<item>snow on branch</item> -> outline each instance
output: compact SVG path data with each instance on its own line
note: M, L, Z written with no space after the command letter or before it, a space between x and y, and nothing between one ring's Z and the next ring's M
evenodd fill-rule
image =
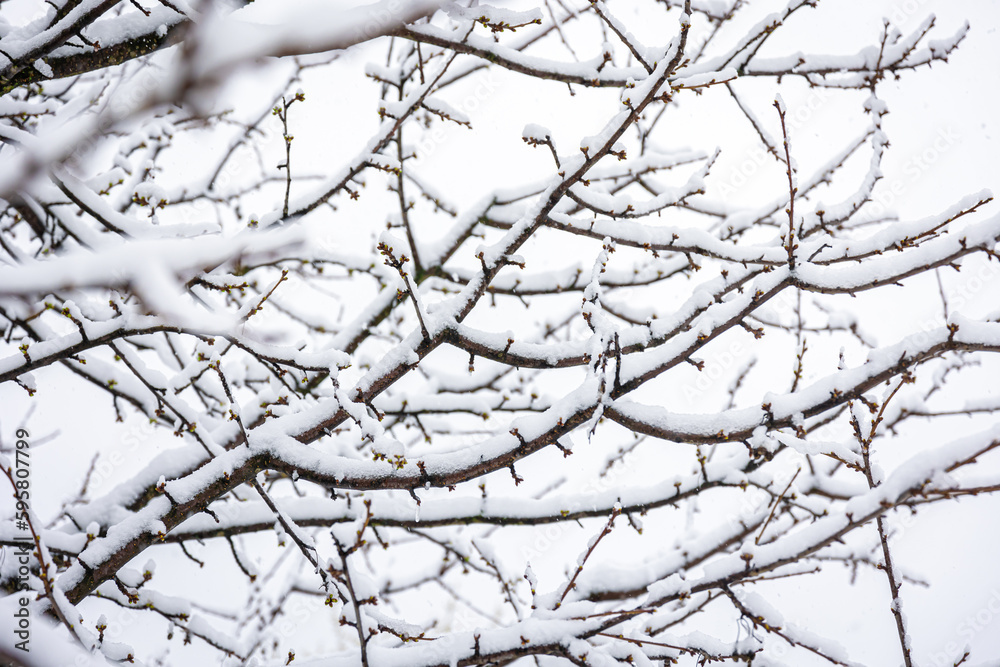
M955 80L935 78L955 49L981 61L985 41L966 23L952 34L904 9L884 22L862 1L831 9L809 0L769 7L756 0L640 0L633 5L559 0L511 7L470 2L240 2L23 0L0 8L0 460L15 497L0 502L0 607L25 610L52 646L31 640L39 664L81 662L409 665L744 663L923 664L989 659L986 632L956 654L947 631L969 614L951 603L981 590L990 573L972 570L958 581L914 554L978 549L974 530L996 514L1000 402L989 392L1000 363L1000 319L995 303L1000 225L978 136L981 110L970 104L945 127L928 128L967 66L954 58ZM842 49L826 54L816 45L835 32ZM936 91L914 109L909 89ZM863 614L872 633L843 629ZM937 521L957 527L942 542Z

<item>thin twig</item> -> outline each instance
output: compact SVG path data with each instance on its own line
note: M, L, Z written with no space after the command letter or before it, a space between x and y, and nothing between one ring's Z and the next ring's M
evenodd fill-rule
M789 206L787 210L789 222L786 246L790 271L795 269L795 258L794 251L797 246L794 241L794 203L797 190L794 184L792 163L790 155L789 142L785 120L785 112L783 103L775 99L774 106L778 112L782 131L785 160L789 191Z
M292 178L290 165L291 145L294 137L289 134L288 123L288 111L290 106L298 101L304 101L304 95L301 91L296 93L292 99L287 101L282 96L282 107L275 106L272 113L278 116L282 123L283 127L283 138L285 142L286 154L286 162L282 165L278 165L279 169L285 169L286 185L284 199L282 220L289 216L289 209L290 191Z
M768 516L755 539L755 545L759 545L764 532L766 528L772 519L779 504L801 471L801 466L789 481L787 485L775 500Z
M575 586L575 582L589 558L603 538L609 534L613 528L615 519L621 514L621 507L616 504L607 523L601 532L597 537L589 546L571 578L565 586L555 607L558 608L566 598L568 594Z

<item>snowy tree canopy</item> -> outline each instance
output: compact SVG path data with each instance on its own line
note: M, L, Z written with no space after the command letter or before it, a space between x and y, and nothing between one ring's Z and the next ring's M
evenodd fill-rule
M23 606L31 615L30 652L5 630L0 651L26 665L399 665L941 665L996 664L1000 577L990 566L1000 481L998 395L1000 220L989 190L993 166L942 167L993 138L971 115L941 123L940 79L987 67L985 27L953 6L936 20L922 1L890 3L744 0L543 0L539 2L325 2L321 0L9 0L0 10L0 464L5 472L0 517L0 628Z

